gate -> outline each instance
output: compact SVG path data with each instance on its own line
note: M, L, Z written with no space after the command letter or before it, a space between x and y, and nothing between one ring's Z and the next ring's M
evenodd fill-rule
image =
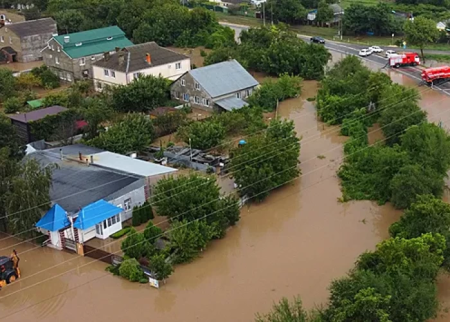
M76 242L73 240L66 238L64 238L64 242L65 248L66 248L75 252L77 251Z

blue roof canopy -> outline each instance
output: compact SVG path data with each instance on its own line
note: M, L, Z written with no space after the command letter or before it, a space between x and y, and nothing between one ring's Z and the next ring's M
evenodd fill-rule
M62 207L56 204L36 223L36 227L44 229L51 231L57 231L66 227L70 226L70 222L67 217L66 212Z
M73 226L78 229L84 230L94 226L99 223L118 214L124 210L119 207L113 205L102 199L93 203L81 209L75 222Z

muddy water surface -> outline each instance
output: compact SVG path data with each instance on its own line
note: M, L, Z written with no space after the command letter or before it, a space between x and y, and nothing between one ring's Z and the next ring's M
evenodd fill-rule
M104 272L105 264L62 252L25 245L16 246L21 254L22 279L0 292L0 312L10 321L119 321L123 320L168 322L179 321L224 321L252 321L255 313L267 311L273 302L284 296L301 295L307 308L311 308L326 301L328 294L327 288L331 280L342 276L351 268L358 255L366 250L373 249L378 242L387 237L387 228L400 217L389 205L380 207L370 202L339 203L340 187L335 173L342 157L342 142L346 139L339 136L337 128L326 126L316 120L314 105L305 99L316 95L316 82L305 82L302 97L281 103L278 110L279 116L293 120L298 133L302 138L301 161L302 177L290 184L274 192L264 203L243 208L241 221L221 241L216 241L193 263L176 267L176 272L162 289L156 290L147 285L133 284ZM0 240L0 248L11 246L12 241ZM9 254L10 249L2 249L2 253Z

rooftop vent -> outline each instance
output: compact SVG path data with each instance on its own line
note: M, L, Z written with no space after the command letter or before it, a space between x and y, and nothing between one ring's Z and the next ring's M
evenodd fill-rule
M69 43L70 41L70 36L64 36L64 43Z

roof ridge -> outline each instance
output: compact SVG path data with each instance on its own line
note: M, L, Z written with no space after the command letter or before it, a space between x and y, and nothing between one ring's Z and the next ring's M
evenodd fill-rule
M5 25L8 27L19 24L34 22L42 20L51 20L55 22L56 24L56 22L53 18L49 17L43 17L45 18L41 18L32 20L21 21L9 24L10 25Z

